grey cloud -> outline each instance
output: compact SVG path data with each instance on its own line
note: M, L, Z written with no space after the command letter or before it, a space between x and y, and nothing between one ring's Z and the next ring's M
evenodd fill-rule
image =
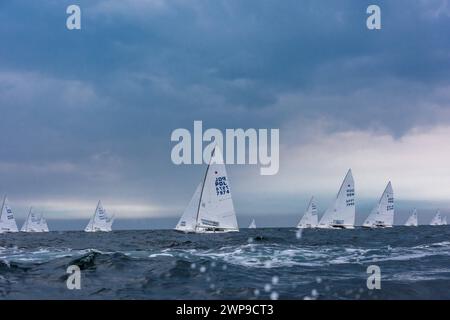
M0 154L3 170L0 188L17 192L64 196L109 194L121 199L144 198L162 203L178 194L180 205L188 200L195 183L184 185L180 181L195 181L201 173L202 167L174 167L170 161L170 133L175 128L192 126L193 120L204 120L206 127L229 128L282 128L281 138L284 143L299 144L320 125L328 132L362 129L387 132L398 138L412 128L449 124L450 53L448 1L378 1L383 10L383 31L370 33L365 27L367 1L349 0L335 2L311 0L307 1L148 1L78 1L83 11L82 32L70 32L65 29L65 8L72 1L2 1L0 13L0 106L3 119ZM64 163L74 170L64 171Z

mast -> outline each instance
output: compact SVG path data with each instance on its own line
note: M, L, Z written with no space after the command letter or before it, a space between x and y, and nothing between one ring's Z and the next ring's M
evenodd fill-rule
M199 203L198 203L196 219L195 231L197 231L198 226L198 222L200 207L203 195L204 188L206 180L208 174L212 159L215 153L215 148L214 148L211 154L211 157L209 163L205 172L204 178L202 184L201 193L199 199Z
M28 230L29 223L30 217L32 211L32 207L30 207L26 222L25 223L25 227L24 231L27 232Z
M94 226L95 218L97 214L97 212L101 202L99 201L101 200L99 200L96 208L94 213L91 225L91 231L94 231Z
M7 196L5 195L3 199L2 208L1 207L0 217L0 221L2 220L3 212L4 207L6 199Z
M92 217L91 218L90 223L89 221L90 227L90 231L94 231L94 225L95 217L97 213L98 208L100 204L100 199L97 204L97 206Z

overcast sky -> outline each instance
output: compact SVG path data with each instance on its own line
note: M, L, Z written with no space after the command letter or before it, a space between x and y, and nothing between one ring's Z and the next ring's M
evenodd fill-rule
M395 223L403 223L409 210L416 206L423 209L422 223L426 223L439 206L445 213L450 206L450 4L448 0L343 1L305 0L203 0L133 0L75 1L82 9L82 31L69 31L66 27L66 9L73 1L52 0L40 1L1 0L0 5L0 193L7 194L18 218L24 217L30 204L52 219L88 218L99 199L121 219L156 218L155 226L167 227L177 220L201 179L205 166L175 166L171 161L171 132L178 127L192 129L194 120L202 120L204 128L280 128L280 173L275 176L260 176L258 166L232 166L228 168L237 213L242 224L248 224L250 217L265 219L263 224L285 225L296 223L305 209L309 197L315 195L323 211L335 195L348 168L352 167L356 183L358 222L362 222L383 191L388 180L392 180L399 214ZM369 31L366 27L366 8L375 2L382 9L382 31Z

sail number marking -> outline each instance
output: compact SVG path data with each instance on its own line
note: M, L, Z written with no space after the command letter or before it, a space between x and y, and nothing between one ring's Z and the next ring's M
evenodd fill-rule
M220 196L228 194L230 194L229 186L228 185L226 176L222 176L220 177L216 177L215 181L216 195L216 196Z

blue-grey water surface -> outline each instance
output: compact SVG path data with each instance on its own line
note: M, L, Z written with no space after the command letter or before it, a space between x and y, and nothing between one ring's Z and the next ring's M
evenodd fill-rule
M129 231L116 231L109 233L55 232L44 234L29 234L21 233L0 235L0 297L4 299L450 299L450 226L437 227L421 226L374 230L357 229L353 230L305 230L300 233L295 229L242 229L240 233L218 234L184 234L169 230ZM81 270L81 290L68 290L66 284L68 265L78 265ZM381 290L369 290L366 284L368 275L366 271L369 265L378 265L381 270Z

